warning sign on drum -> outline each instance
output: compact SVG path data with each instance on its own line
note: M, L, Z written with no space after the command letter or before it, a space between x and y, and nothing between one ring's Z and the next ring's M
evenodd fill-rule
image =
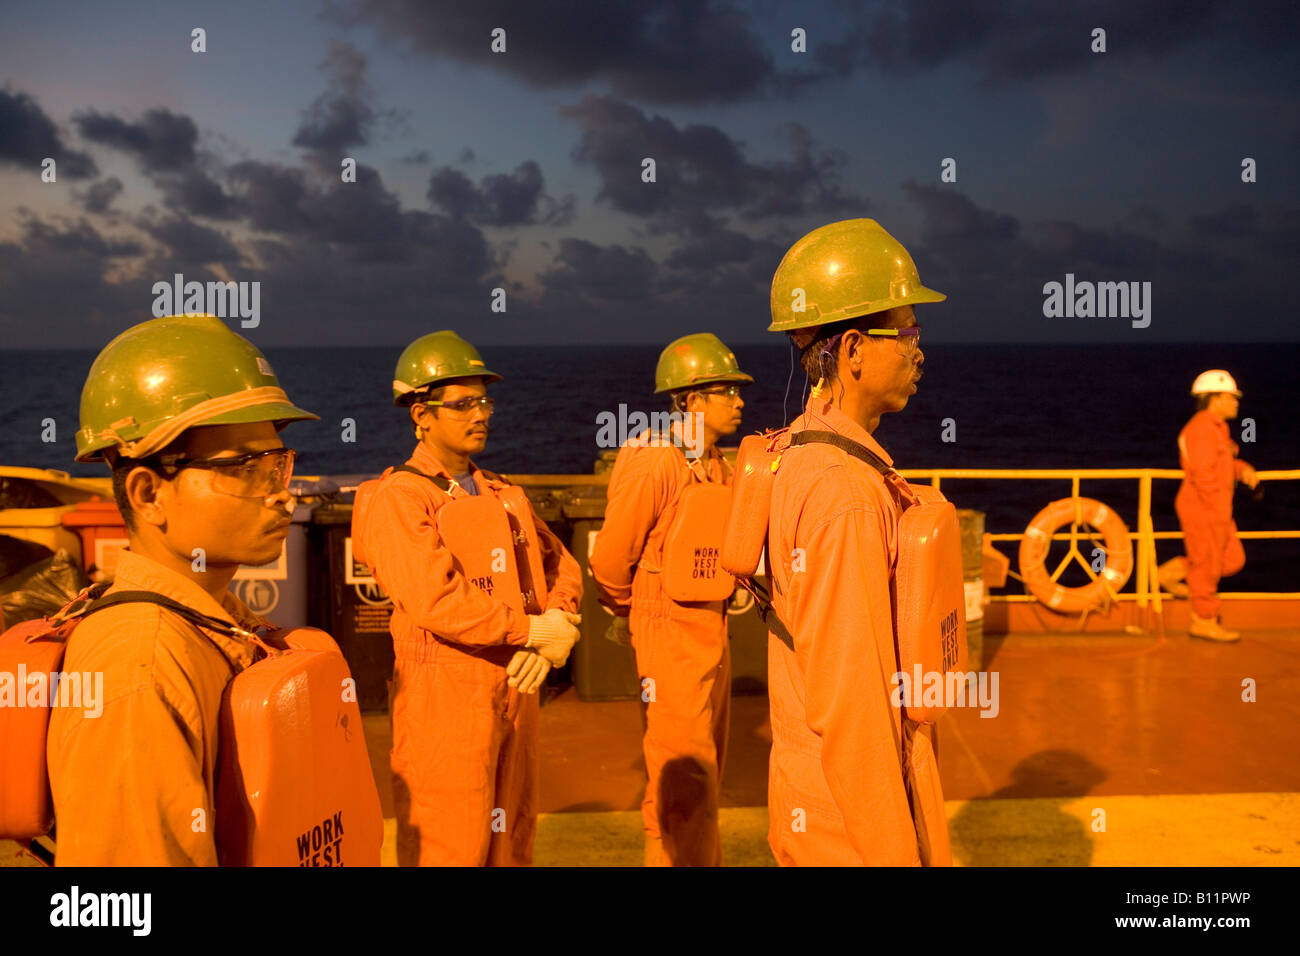
M390 619L393 609L391 598L386 594L375 579L370 568L354 558L351 536L344 539L344 582L352 587L356 599L351 608L354 632L359 633L388 633Z
M234 576L235 581L249 581L256 580L263 581L286 580L288 576L287 538L282 544L280 553L275 560L263 565L247 565L241 566Z
M367 565L355 559L353 552L352 536L347 536L344 542L344 561L345 583L355 585L374 585L376 590L378 590L372 571Z
M275 609L279 602L280 596L279 588L274 580L253 580L245 579L234 581L232 589L235 596L256 614L264 615Z
M387 607L376 607L360 605L353 608L353 624L355 633L366 633L387 634L389 630L389 623L393 609L390 603Z

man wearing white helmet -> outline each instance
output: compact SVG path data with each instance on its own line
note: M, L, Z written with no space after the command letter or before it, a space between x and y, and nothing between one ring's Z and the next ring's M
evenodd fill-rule
M1237 641L1241 634L1224 628L1218 620L1220 602L1216 593L1220 578L1237 573L1245 564L1245 555L1232 514L1233 494L1236 480L1254 488L1259 483L1254 468L1237 457L1238 446L1229 436L1227 421L1236 417L1241 393L1229 372L1216 369L1199 374L1190 393L1197 398L1198 410L1179 434L1180 465L1185 475L1174 503L1184 535L1185 559L1178 557L1161 568L1161 582L1178 594L1189 594L1192 607L1189 635L1222 642ZM1185 573L1187 584L1184 588L1177 583Z

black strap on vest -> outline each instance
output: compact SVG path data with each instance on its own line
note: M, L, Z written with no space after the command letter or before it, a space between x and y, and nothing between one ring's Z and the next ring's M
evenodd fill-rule
M768 630L786 645L790 650L794 651L793 638L791 633L777 614L767 591L756 579L737 578L738 582L755 597L756 609Z
M106 586L98 586L84 593L84 600L90 601L86 609L71 613L61 621L57 615L54 620L60 623L69 620L79 622L90 615L114 606L132 603L151 603L161 606L186 619L200 629L210 629L230 638L245 639L252 633L235 624L196 610L159 593L145 590L126 590L116 592L100 597ZM209 635L205 635L236 675L239 670L222 649Z
M447 479L441 476L430 475L406 464L394 466L394 471L402 471L411 473L427 479L431 481L441 490L446 493L450 493L451 482Z
M890 474L893 469L867 447L840 434L828 431L802 430L791 436L790 447L814 443L825 443L839 448L849 454L871 465L883 474Z
M425 478L431 481L444 492L450 494L451 482L446 478L425 473L409 465L403 464L394 467L393 471L405 471ZM478 471L488 480L504 485L511 485L509 481L499 474L479 467Z
M152 603L163 607L190 621L198 627L211 629L228 637L243 638L251 632L232 623L196 610L156 592L144 590L129 590L112 593L97 600L79 616L82 618L109 607L130 603Z

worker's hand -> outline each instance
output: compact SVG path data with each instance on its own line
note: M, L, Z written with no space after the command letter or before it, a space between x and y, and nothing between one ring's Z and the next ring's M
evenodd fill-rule
M556 608L551 608L542 614L529 616L529 638L526 646L535 650L555 667L562 667L566 662L572 646L580 637L578 626L581 621L581 615Z
M550 662L536 651L529 649L523 649L514 654L507 666L508 684L518 689L520 693L528 694L535 693L544 682L551 668Z
M630 646L630 638L629 621L628 617L615 616L603 635L606 639L621 646Z
M1258 486L1259 480L1256 471L1252 466L1243 462L1242 467L1241 482L1253 489Z

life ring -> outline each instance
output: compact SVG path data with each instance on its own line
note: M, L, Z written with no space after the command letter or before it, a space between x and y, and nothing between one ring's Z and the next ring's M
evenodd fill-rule
M1027 527L1019 549L1019 564L1021 576L1034 597L1052 610L1070 613L1086 611L1101 605L1127 582L1133 567L1133 556L1128 527L1114 511L1095 499L1079 497L1054 501L1036 515ZM1107 559L1103 571L1088 585L1069 589L1053 581L1045 565L1053 535L1062 527L1076 523L1094 526L1103 536Z

